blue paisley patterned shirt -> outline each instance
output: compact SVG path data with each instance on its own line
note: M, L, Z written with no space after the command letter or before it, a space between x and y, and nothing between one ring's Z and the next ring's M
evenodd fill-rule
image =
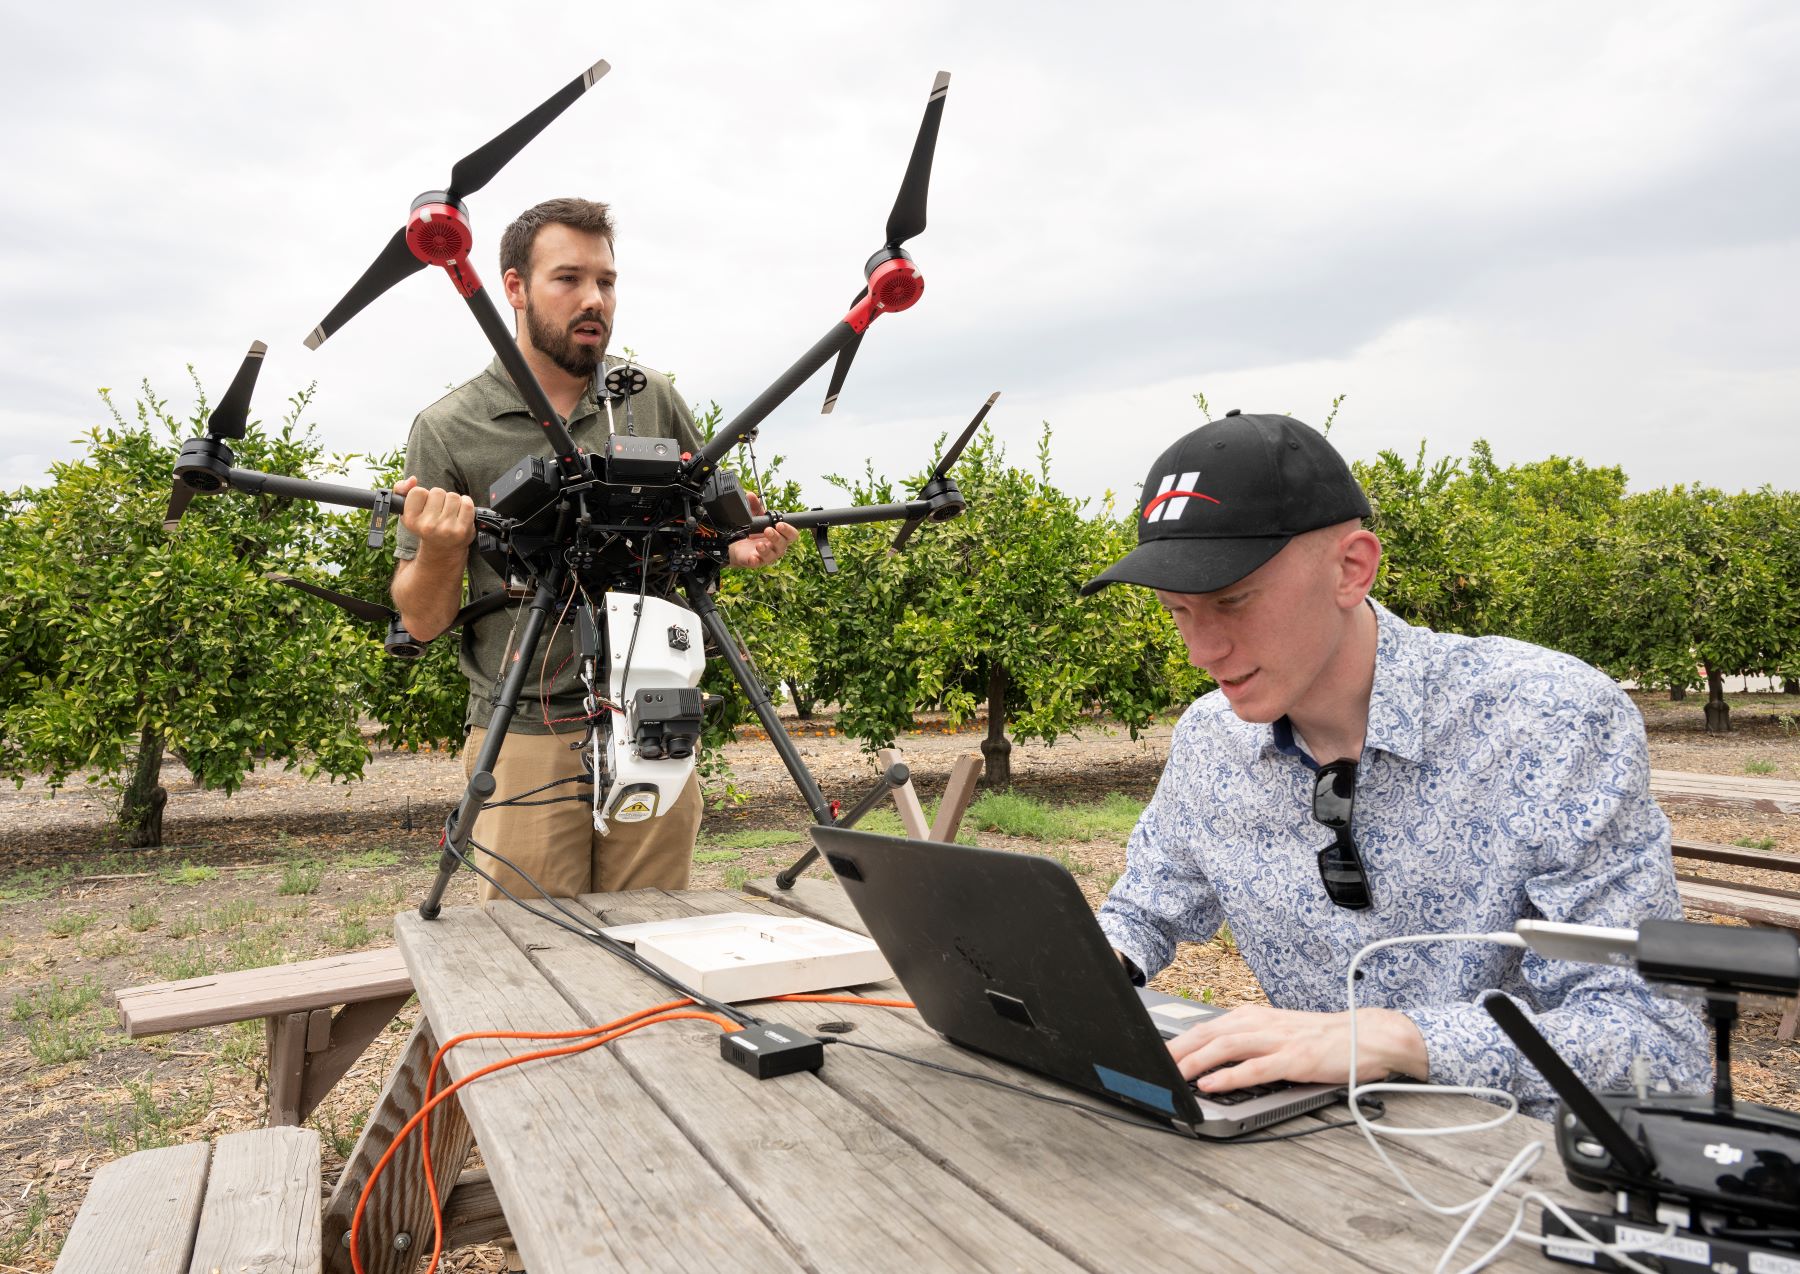
M1649 761L1641 716L1612 680L1573 657L1509 639L1450 635L1410 626L1371 601L1380 629L1366 740L1357 775L1352 831L1370 880L1374 906L1358 912L1333 905L1324 893L1315 856L1333 835L1311 819L1313 768L1284 719L1273 726L1242 722L1217 691L1196 701L1180 720L1157 792L1129 839L1127 868L1100 910L1100 924L1114 945L1146 972L1167 966L1177 941L1206 941L1225 921L1273 1006L1295 1010L1342 1011L1347 962L1367 942L1403 934L1507 930L1520 917L1629 928L1645 917L1681 918L1666 819L1648 794ZM1637 1054L1677 1090L1703 1090L1710 1082L1710 1045L1698 1012L1656 994L1630 969L1546 960L1532 952L1480 942L1389 947L1362 961L1357 1003L1402 1010L1423 1034L1433 1083L1489 1086L1515 1092L1527 1113L1549 1118L1555 1094L1478 1003L1482 993L1496 988L1513 997L1562 1056L1595 1088L1622 1085Z

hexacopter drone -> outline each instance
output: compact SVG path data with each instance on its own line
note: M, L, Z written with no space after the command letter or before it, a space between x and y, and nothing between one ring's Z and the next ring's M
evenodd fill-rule
M453 628L512 605L529 606L465 793L444 824L439 872L419 911L435 919L450 878L466 856L481 809L521 799L527 792L496 801L493 771L548 620L556 611L574 607L580 677L586 689L584 755L596 827L662 815L692 773L704 706L698 688L708 647L724 656L816 822L849 826L907 774L893 766L850 810L826 799L778 718L768 695L710 599L731 543L781 521L812 533L827 571L835 570L826 533L833 526L895 520L904 522L892 546L898 551L924 522L955 518L966 504L949 471L999 395L992 395L936 465L915 499L900 503L752 516L736 476L719 463L816 371L836 359L823 411L832 411L864 332L879 314L909 309L921 296L924 282L904 244L924 231L930 170L950 75L937 74L882 245L863 267L866 282L842 320L696 452L684 453L672 439L613 434L600 455L580 448L542 390L468 259L473 240L464 199L480 190L529 142L609 70L602 60L452 168L448 187L415 197L408 220L305 342L315 349L382 293L428 265L441 267L464 300L540 426L551 455L526 454L495 482L476 514L477 547L509 586L470 601L456 616ZM194 494L230 489L371 510L370 545L379 546L398 500L392 490L369 490L237 468L229 443L245 436L250 396L267 347L256 341L201 435L182 446L165 525L173 530ZM391 609L290 577L272 577L388 626L387 651L411 659L424 651ZM646 382L628 363L604 374L608 397L626 400ZM816 852L812 851L776 878L788 889ZM687 607L663 597L679 587Z

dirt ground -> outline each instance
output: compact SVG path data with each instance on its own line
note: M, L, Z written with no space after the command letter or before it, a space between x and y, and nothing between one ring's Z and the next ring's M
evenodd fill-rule
M48 1271L97 1166L140 1147L199 1139L262 1123L265 1052L261 1022L136 1041L122 1037L109 994L121 987L388 945L392 915L417 903L435 872L437 830L464 783L458 758L381 752L357 784L308 783L292 772L259 771L232 797L196 790L173 761L163 780L171 791L162 850L122 852L111 842L106 805L89 789L49 793L40 783L0 792L0 1271ZM787 866L804 846L805 809L760 732L746 729L728 752L741 802L709 809L696 859L696 887L732 887ZM1734 734L1718 740L1704 735L1699 702L1640 695L1656 767L1800 780L1800 699L1775 695L1733 696ZM1015 788L1054 804L1089 803L1114 792L1147 800L1167 752L1167 722L1133 738L1099 723L1051 748L1019 744L1013 754ZM327 1177L335 1176L417 1014L411 1005L339 1084L309 1123L321 1131ZM1800 1045L1776 1041L1774 1005L1746 1015L1732 1067L1739 1097L1800 1111ZM1261 999L1260 991L1228 939L1184 947L1156 985L1228 1005ZM1704 811L1670 805L1677 836L1800 853L1800 817ZM852 800L875 775L875 762L822 718L792 723L801 752L828 795ZM1051 843L977 831L979 843L1048 854L1068 865L1096 905L1124 863L1122 838ZM936 796L957 756L977 748L980 723L955 733L929 721L900 741L923 797ZM1683 861L1682 869L1727 880L1796 889L1794 877ZM447 1258L444 1270L500 1270L497 1249L474 1248ZM467 874L452 886L449 903L474 901Z

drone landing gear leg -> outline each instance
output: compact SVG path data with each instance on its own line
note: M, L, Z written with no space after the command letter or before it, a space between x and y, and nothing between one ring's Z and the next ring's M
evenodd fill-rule
M501 686L480 753L462 799L446 821L438 873L418 912L425 920L435 920L441 912L443 894L461 863L482 807L493 796L495 785L492 770L504 742L547 619L560 599L567 573L559 564L540 582L528 612L514 660Z
M701 581L689 573L682 579L691 605L747 694L752 708L818 824L850 827L872 808L880 798L909 780L907 767L899 763L891 765L850 811L836 817L775 711L771 700L723 621ZM775 878L779 889L789 889L817 855L816 847Z
M683 575L683 583L691 606L746 693L752 707L817 823L831 824L834 820L830 804L807 768L791 738L781 724L769 697L713 603L702 582L693 573Z

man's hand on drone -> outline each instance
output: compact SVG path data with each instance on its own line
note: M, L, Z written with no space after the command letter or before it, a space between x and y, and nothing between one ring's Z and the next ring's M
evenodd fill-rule
M404 526L418 536L421 542L420 553L429 555L452 554L460 561L475 532L475 504L469 496L437 488L420 488L417 477L408 477L394 487L395 493L405 497L401 520Z
M781 559L798 537L798 529L783 521L730 544L728 552L730 565L741 567L765 567L773 564ZM760 516L766 512L763 502L755 492L746 490L745 494L752 516Z

